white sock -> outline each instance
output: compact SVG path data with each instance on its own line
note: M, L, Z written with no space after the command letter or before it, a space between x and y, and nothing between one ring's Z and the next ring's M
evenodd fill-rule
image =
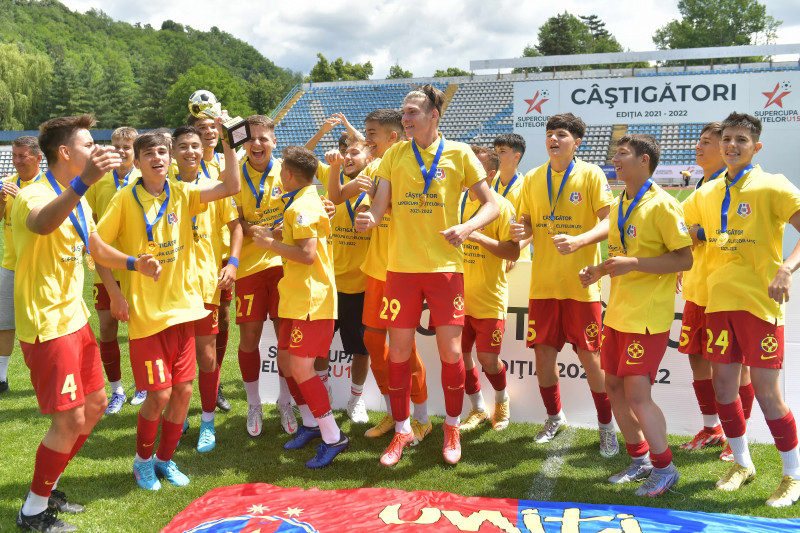
M411 432L411 426L410 417L402 421L396 421L395 428L396 433L402 433L406 434Z
M284 376L279 376L279 395L277 401L278 404L282 405L291 404L292 398L288 385Z
M56 489L59 481L62 474L56 479L56 480L53 484L51 488L51 491Z
M467 395L472 405L472 408L476 410L485 412L487 409L481 391L477 391L479 392Z
M728 442L734 455L735 462L744 467L749 468L754 468L754 464L750 455L746 434L736 438L728 438Z
M335 444L341 440L341 432L339 429L332 411L329 411L317 419L317 420L322 436L323 441L328 444Z
M564 421L566 418L562 408L559 412L559 413L553 416L549 416L548 418L554 420Z
M650 457L650 453L648 450L644 455L637 457L633 457L633 462L638 465L649 464L651 464Z
M309 408L307 404L298 405L302 420L302 425L308 428L315 428L319 425Z
M364 385L358 385L354 383L351 383L351 388L350 397L351 401L355 401L361 398L363 391Z
M148 462L152 459L152 455L149 459L144 459L137 453L135 456L134 461L138 463L143 463Z
M792 477L794 479L800 479L800 455L799 448L797 447L787 452L779 452L783 463L783 475Z
M388 394L384 394L383 396L386 407L386 411L390 416L392 414L390 397Z
M612 421L606 424L597 422L599 423L598 424L599 429L606 429L615 430L615 427L612 418Z
M504 389L499 391L495 391L495 399L496 403L502 403L508 400L509 398L508 394L506 389Z
M48 505L48 497L42 496L29 492L22 508L22 514L29 516L37 515L47 509Z
M215 414L212 410L212 412L207 412L203 411L201 417L201 421L204 422L210 422L214 420L215 418Z
M704 426L709 428L713 428L721 424L717 414L707 415L703 414L702 417Z
M455 416L455 417L447 415L445 418L445 423L451 426L459 427L460 423L460 416Z
M414 410L413 415L413 419L423 424L428 424L429 420L427 406L427 401L418 404L413 402Z
M261 401L259 389L259 380L249 382L244 382L244 387L246 391L248 405L255 406L261 405Z
M110 387L112 394L124 394L124 391L121 380L119 380L110 383Z
M328 370L317 370L316 373L324 384L327 386L328 382L329 374Z
M0 381L7 381L7 371L10 361L10 356L0 356Z

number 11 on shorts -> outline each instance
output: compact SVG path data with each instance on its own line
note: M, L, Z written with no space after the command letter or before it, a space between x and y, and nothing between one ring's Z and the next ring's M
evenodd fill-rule
M159 383L164 383L165 379L164 364L162 359L158 359L154 361L144 361L147 371L148 383L152 385L155 384L154 378L153 367L153 362L157 368L158 372Z

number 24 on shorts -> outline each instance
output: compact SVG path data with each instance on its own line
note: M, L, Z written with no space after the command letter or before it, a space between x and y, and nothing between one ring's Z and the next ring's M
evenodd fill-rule
M393 299L390 301L385 297L382 298L383 306L379 315L381 319L393 321L395 320L401 308L401 304L397 299ZM387 314L387 309L392 315L390 319Z

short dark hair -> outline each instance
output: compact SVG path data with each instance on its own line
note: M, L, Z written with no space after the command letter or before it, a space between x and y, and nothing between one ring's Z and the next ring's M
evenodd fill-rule
M112 132L111 138L112 142L115 140L119 139L131 141L135 140L138 134L137 130L131 127L124 126L116 129Z
M440 119L443 111L443 106L446 98L443 92L430 84L427 84L408 93L404 98L404 102L412 98L419 98L424 99L426 103L425 107L429 110L436 109L438 112Z
M496 151L486 147L478 145L470 145L470 147L476 156L485 156L487 159L488 167L487 172L491 170L495 171L499 170L499 157Z
M175 142L183 135L195 135L202 140L202 136L199 130L197 130L194 126L190 125L186 125L177 127L172 134L172 141Z
M622 137L617 144L619 146L625 144L630 146L636 156L649 155L649 171L652 175L658 164L660 156L660 148L657 141L653 136L646 134L630 134Z
M580 118L571 113L563 113L551 116L546 125L546 131L551 131L557 129L565 129L576 138L583 138L586 131L586 123Z
M37 156L42 154L37 138L33 136L21 136L13 140L12 145L14 147L28 147L32 155Z
M747 129L750 133L754 142L758 142L762 129L762 125L761 120L749 114L733 112L721 123L721 129L723 133L726 128L737 127L741 127Z
M518 153L522 156L524 155L526 148L526 141L522 136L516 133L503 133L496 137L493 143L495 149L501 146L509 147L513 152Z
M400 111L392 109L378 109L369 113L364 120L365 124L372 121L377 122L384 128L397 132L400 137L403 133L402 114Z
M349 135L346 133L344 133L339 136L338 141L338 148L340 152L345 149L348 145Z
M255 114L257 115L251 115L246 118L246 122L251 126L263 126L268 130L274 132L275 130L275 124L273 120L267 116L261 115Z
M191 114L189 114L186 121L186 125L196 127L197 122L201 120L210 120L214 120L209 117L203 116L197 117Z
M76 131L82 129L89 129L96 123L92 114L84 114L79 116L73 116L57 117L42 123L39 127L38 144L48 161L48 164L52 165L56 163L58 159L58 150L59 146L65 145L71 141Z
M318 165L318 161L313 152L303 147L295 146L289 146L283 149L282 154L283 158L282 165L286 166L289 170L298 175L308 183L312 182L316 173Z
M710 122L703 127L700 133L702 135L707 132L709 132L714 135L721 137L722 131L722 127L720 122Z
M164 134L156 131L151 131L138 136L134 142L133 146L135 159L139 159L141 151L147 149L158 146L164 146L169 150L171 147L170 137L168 137Z

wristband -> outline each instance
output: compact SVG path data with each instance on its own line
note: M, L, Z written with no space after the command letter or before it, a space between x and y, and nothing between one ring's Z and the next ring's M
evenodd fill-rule
M83 197L89 188L89 186L84 183L78 174L70 183L71 187L76 194Z
M238 269L239 265L239 259L235 257L229 257L228 260L228 265L232 265Z
M704 227L703 229L702 227L697 230L697 239L701 241L705 241L707 240L706 237Z
M128 256L126 264L127 270L132 271L136 271L135 266L136 258L132 256Z

